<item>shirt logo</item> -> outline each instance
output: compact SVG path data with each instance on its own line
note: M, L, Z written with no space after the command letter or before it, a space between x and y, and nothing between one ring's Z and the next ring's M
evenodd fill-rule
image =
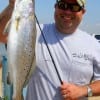
M92 57L90 54L80 53L72 53L72 55L75 59L76 58L87 60L91 61Z

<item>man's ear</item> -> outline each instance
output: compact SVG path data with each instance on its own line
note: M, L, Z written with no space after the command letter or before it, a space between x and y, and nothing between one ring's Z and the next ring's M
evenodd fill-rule
M57 5L57 4L55 4L54 6L56 9Z
M86 9L83 9L82 12L84 15L86 11Z

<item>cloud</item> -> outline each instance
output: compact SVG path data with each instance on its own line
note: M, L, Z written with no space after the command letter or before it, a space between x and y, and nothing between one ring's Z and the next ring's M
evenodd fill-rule
M97 23L96 26L100 28L100 23Z

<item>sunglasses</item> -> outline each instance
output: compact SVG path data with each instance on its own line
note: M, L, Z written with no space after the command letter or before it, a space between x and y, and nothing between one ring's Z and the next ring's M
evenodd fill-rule
M81 11L84 7L83 6L81 7L80 5L73 3L75 4L69 3L67 3L63 1L58 1L57 4L58 8L62 10L66 10L70 9L71 12L77 12Z

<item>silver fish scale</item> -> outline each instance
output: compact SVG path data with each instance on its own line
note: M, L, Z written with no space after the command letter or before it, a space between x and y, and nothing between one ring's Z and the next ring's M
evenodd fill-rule
M36 26L34 14L34 5L32 1L30 0L22 0L18 3L20 4L15 5L15 10L14 8L13 14L11 18L11 25L9 34L8 39L8 65L10 74L11 82L13 85L13 94L14 100L21 100L20 97L24 85L26 85L35 67L35 49L36 31ZM15 1L18 2L17 0ZM34 63L34 67L33 65Z
M21 17L27 17L31 15L33 15L33 11L35 11L33 10L33 4L32 4L32 1L28 1L28 0L25 1L25 0L23 1L24 0L20 1L20 4L16 5L17 7L16 8L15 11L16 11L16 13L20 13L20 14L18 14L18 15L21 15ZM31 14L29 15L29 14ZM17 15L17 14L16 14Z
M30 67L31 69L30 65L32 65L32 59L33 61L32 56L34 55L33 48L34 50L34 45L33 44L35 39L31 37L35 37L31 35L33 34L29 34L31 33L29 32L31 28L31 25L27 25L30 24L26 22L28 21L25 21L26 23L25 22L23 26L20 31L20 28L19 30L21 34L20 33L18 37L22 37L18 39L20 40L18 40L19 42L18 46L20 46L17 48L21 48L17 50L19 51L17 51L19 55L18 54L18 58L22 59L17 61L19 62L17 63L21 64L23 64L18 66L23 66L24 68L18 72L22 73L22 77L23 75L25 78L25 74L30 71ZM23 71L24 69L25 73L19 72L22 71ZM21 51L22 50L24 51Z

